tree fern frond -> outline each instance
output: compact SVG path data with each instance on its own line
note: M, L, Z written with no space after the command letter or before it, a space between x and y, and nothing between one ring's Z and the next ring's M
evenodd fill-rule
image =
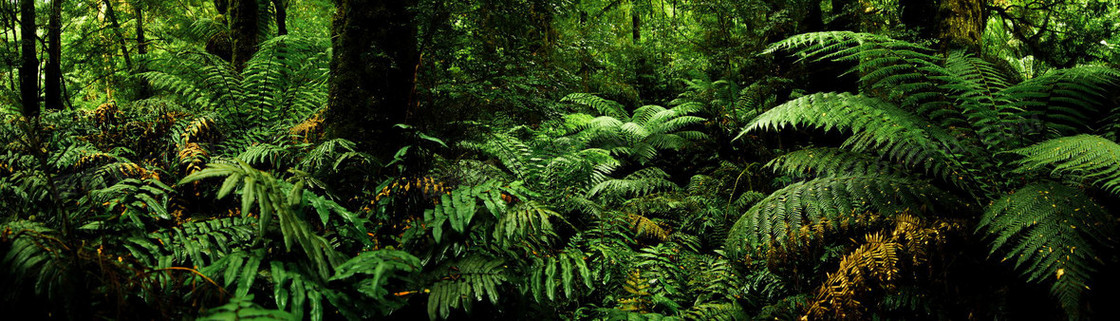
M628 114L623 106L615 101L604 99L594 95L586 93L575 93L565 96L560 102L565 102L574 103L590 107L598 111L601 115L611 117L617 119L628 119Z
M805 176L812 175L823 177L832 176L885 176L904 177L908 175L908 171L892 163L886 162L866 154L853 152L841 149L823 147L825 148L809 148L788 153L771 160L766 166L783 175Z
M1093 119L1093 114L1100 114L1102 110L1109 102L1109 93L1114 92L1120 84L1120 71L1112 68L1096 66L1083 66L1052 71L1042 76L1010 86L1001 92L1020 108L1040 117L1048 126L1056 129L1059 133L1068 134L1079 133L1098 125L1099 119Z
M885 150L884 156L916 168L921 168L941 177L951 177L953 172L962 172L966 171L954 155L945 150L951 147L956 149L960 144L948 134L917 116L880 99L845 93L818 93L801 97L771 109L756 118L740 133L739 138L753 130L780 129L789 125L807 125L827 130L834 129L845 129L854 131L856 135L844 144L856 151Z
M1069 175L1082 180L1088 180L1108 191L1120 195L1120 144L1099 136L1089 135L1079 135L1048 140L1034 145L1010 151L1025 157L1017 162L1020 168L1016 171L1027 173L1044 168L1052 168L1051 175Z
M593 197L597 195L604 195L610 197L637 196L645 195L653 192L672 189L677 187L675 183L669 181L669 175L659 168L653 167L649 167L634 172L621 179L612 179L606 180L597 184L588 191L588 197Z
M816 224L826 220L835 224L852 221L863 212L872 212L890 216L906 213L919 213L936 210L937 204L953 204L952 196L926 182L887 176L840 176L815 179L790 185L774 193L757 203L741 216L732 228L726 247L730 255L736 257L771 242L784 243L791 231L797 231L805 224Z
M1111 239L1115 226L1115 221L1107 211L1079 190L1058 183L1044 182L1026 186L1002 198L989 207L979 222L978 229L993 237L992 252L1005 251L1004 260L1014 260L1016 266L1029 281L1036 282L1053 278L1051 292L1059 301L1071 318L1079 317L1082 304L1082 295L1088 288L1089 276L1100 263L1098 251L1115 242Z

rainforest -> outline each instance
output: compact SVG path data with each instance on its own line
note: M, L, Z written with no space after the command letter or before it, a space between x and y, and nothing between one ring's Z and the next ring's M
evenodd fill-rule
M1118 320L1120 316L1120 91L1120 1L1104 0L0 0L0 320Z

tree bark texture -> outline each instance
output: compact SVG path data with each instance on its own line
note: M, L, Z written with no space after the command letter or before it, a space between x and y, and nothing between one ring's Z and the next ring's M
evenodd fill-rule
M62 90L62 80L61 60L62 56L61 31L61 16L62 0L51 0L50 15L48 23L47 42L48 57L44 72L45 76L44 92L45 96L45 108L59 110L63 109Z
M21 50L20 85L21 100L23 107L23 112L26 117L35 117L40 114L39 99L39 92L38 59L36 55L36 32L37 26L35 20L35 0L21 0L20 7Z
M230 5L229 12L230 30L230 34L232 42L232 51L231 62L237 71L243 70L246 64L256 52L258 48L259 20L259 13L257 0L234 0Z
M394 139L386 136L394 124L406 122L419 57L416 37L417 29L413 20L414 14L408 9L415 1L384 1L336 0L336 13L332 26L332 38L333 54L331 65L328 110L326 114L328 136L348 139L371 144L368 148L384 157L384 151L396 149Z
M275 15L277 31L277 34L281 36L288 34L287 23L287 10L288 0L272 0L273 5L275 10Z
M134 14L136 21L136 28L137 54L141 57L138 66L137 72L143 72L147 71L145 65L144 56L148 54L148 44L146 39L143 3L139 1L133 3ZM137 93L137 98L142 99L150 97L151 93L150 85L145 78L139 78Z
M959 48L978 49L981 38L983 34L987 19L984 13L982 0L899 0L902 8L902 22L909 26L919 28L921 36L932 39L938 39L942 41L941 49L945 50Z

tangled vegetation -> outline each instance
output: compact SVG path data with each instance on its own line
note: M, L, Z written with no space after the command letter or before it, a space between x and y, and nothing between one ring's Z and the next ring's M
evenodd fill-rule
M625 320L1082 320L1115 318L1120 226L1120 4L1090 0L884 0L688 1L542 0L451 1L271 0L13 0L0 3L6 84L0 86L0 281L0 305L11 320L147 320L588 319Z

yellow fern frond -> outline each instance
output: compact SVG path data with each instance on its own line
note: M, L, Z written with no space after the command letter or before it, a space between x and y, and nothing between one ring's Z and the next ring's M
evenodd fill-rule
M628 214L628 219L631 229L635 232L638 237L651 240L655 240L659 242L666 241L671 233L664 227L660 224L644 216L636 214Z

